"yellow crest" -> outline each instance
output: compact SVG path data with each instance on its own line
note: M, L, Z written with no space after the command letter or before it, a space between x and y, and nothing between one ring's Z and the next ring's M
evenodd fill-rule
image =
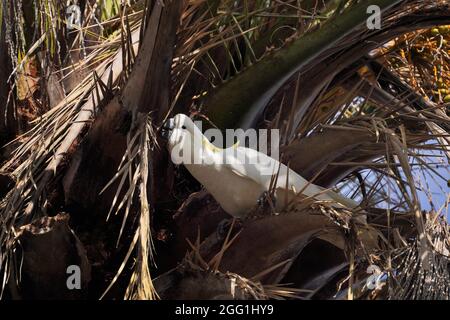
M222 149L215 146L211 143L204 137L203 138L202 143L203 147L205 147L209 150L215 153L220 152ZM231 148L236 149L239 145L240 142L238 141L229 148Z

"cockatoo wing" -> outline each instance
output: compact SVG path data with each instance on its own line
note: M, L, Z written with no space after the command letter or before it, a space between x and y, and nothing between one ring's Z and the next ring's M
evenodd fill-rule
M227 158L226 165L237 174L251 178L256 182L262 185L267 189L272 185L273 187L289 189L298 192L307 187L304 191L307 196L313 196L322 192L324 189L309 182L294 171L289 169L283 164L276 160L264 154L253 149L247 148L239 147L234 149L236 150L225 149Z
M251 179L266 189L268 189L272 176L276 175L278 168L276 160L269 157L262 153L250 148L236 147L232 147L223 150L226 159L225 164L231 171L240 176Z
M287 190L298 193L301 191L306 197L315 197L320 200L331 201L335 201L349 208L357 207L358 203L337 193L332 190L327 190L321 187L311 183L292 170L288 168L283 164L276 160L262 153L250 148L238 147L233 147L223 150L226 158L225 164L234 174L251 179L268 191L271 186L277 189Z

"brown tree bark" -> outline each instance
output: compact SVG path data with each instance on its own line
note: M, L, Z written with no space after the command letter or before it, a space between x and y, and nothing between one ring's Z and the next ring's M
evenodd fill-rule
M8 100L11 88L7 81L12 70L8 52L8 47L6 41L5 24L6 22L4 18L0 27L0 100L0 145L2 146L12 138L15 137L17 129L17 121L15 116L15 112L12 101L12 97Z

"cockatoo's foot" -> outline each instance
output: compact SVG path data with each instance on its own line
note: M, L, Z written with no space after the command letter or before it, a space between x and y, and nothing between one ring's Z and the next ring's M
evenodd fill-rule
M276 206L276 199L275 195L268 192L269 191L264 191L258 199L257 201L258 211L259 211L263 214L268 213L266 212L270 213L274 211Z
M232 225L234 217L230 219L225 219L220 222L217 227L217 235L220 240L221 240L225 239ZM234 226L239 226L241 222L240 221L239 219L236 219Z

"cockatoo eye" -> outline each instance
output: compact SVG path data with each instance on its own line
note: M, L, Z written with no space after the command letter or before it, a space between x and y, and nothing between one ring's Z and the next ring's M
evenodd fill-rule
M186 129L186 126L184 125L183 124L182 129Z

